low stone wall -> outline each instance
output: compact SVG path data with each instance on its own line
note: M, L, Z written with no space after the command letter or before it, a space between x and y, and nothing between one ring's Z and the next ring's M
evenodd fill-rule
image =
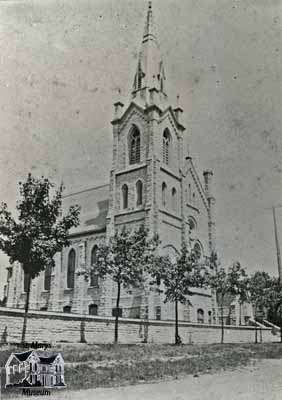
M108 318L51 312L37 311L30 311L27 326L26 342L31 342L35 341L42 342L46 342L54 344L60 342L80 342L81 338L81 332L83 330L87 343L110 343L113 341L114 329L114 318ZM149 343L174 343L174 321L156 321L152 320L146 321L121 318L119 326L119 343L142 343L146 336ZM219 343L221 336L221 329L219 325L196 324L180 322L179 325L179 333L184 343ZM3 333L6 327L6 341L11 343L20 341L23 321L23 310L4 308L0 306L0 340L3 339ZM225 326L225 342L230 343L251 342L255 342L255 328L242 326ZM278 336L273 334L271 328L263 328L258 330L258 341L269 342L278 341Z

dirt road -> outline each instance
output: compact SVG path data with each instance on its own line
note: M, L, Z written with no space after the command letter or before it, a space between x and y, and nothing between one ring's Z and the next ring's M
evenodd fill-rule
M255 365L237 370L219 373L212 375L204 375L197 377L189 376L183 379L150 384L143 384L118 388L98 389L94 389L72 392L67 391L48 396L50 398L61 400L149 400L254 400L282 400L282 360L258 360Z

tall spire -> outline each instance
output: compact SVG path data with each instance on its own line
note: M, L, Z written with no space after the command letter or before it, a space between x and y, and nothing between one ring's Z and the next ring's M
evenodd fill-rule
M154 89L162 98L166 98L165 91L165 75L163 63L160 50L153 18L152 6L152 2L149 0L147 14L145 23L145 27L140 51L138 59L137 68L134 81L132 94L133 98L139 98L147 103L150 95L150 90Z

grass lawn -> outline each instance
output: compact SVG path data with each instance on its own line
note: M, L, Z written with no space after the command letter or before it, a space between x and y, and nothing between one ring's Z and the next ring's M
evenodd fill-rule
M196 375L231 369L246 365L255 359L266 358L282 358L282 343L267 343L265 344L245 344L183 345L179 346L150 344L138 345L111 345L61 344L55 349L62 352L65 362L65 379L68 389L80 389L116 386L168 379L176 379L189 374ZM6 348L0 349L0 363L2 367L12 351L20 351L20 349Z

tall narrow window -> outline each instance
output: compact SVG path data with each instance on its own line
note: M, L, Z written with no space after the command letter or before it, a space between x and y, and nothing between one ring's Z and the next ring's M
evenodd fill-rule
M143 201L143 184L141 180L138 180L136 184L137 203L137 207L138 206L142 205Z
M74 282L75 268L76 258L76 254L74 249L71 249L70 253L69 251L68 261L67 280L67 288L72 289L74 288Z
M28 289L28 286L29 276L25 271L24 274L24 292L26 293Z
M127 209L128 207L128 187L125 183L122 187L122 207L123 209Z
M160 306L156 306L155 309L155 314L156 320L161 320L161 308Z
M192 194L191 191L191 184L189 184L188 187L188 201L187 199L188 203L191 203Z
M211 324L212 324L212 312L210 311L208 311L208 323Z
M165 207L166 207L166 202L167 198L166 200L167 194L167 186L165 182L163 182L162 185L162 206Z
M197 312L197 322L200 323L204 323L204 311L202 309L198 309Z
M140 133L137 127L135 126L133 126L133 127L130 134L129 141L129 160L130 164L135 164L140 162Z
M52 269L50 265L47 265L46 270L45 268L44 279L44 290L46 291L50 291L51 285L51 275Z
M163 163L167 165L169 165L170 159L170 151L171 137L170 133L168 129L165 129L164 133L163 134Z
M175 212L177 212L177 192L175 188L173 188L172 191L172 210Z
M90 282L90 286L93 287L97 287L99 283L98 279L98 275L95 269L97 258L97 245L94 245L91 252L91 265Z

